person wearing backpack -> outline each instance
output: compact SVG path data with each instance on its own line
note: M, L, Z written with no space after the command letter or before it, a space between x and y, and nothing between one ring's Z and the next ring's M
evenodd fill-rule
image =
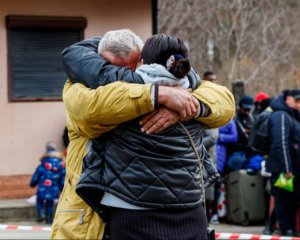
M237 111L237 114L235 118L235 122L237 127L238 133L238 146L239 144L241 150L246 151L248 151L248 140L250 131L253 125L253 119L254 121L251 111L253 110L254 106L254 102L253 97L248 95L244 95L240 100L239 103L239 107Z
M300 188L300 126L300 89L284 90L282 94L273 100L270 105L273 110L270 116L269 122L270 140L270 147L269 156L266 161L266 170L272 174L271 178L272 186L272 193L275 197L275 210L280 229L283 236L294 236L295 217L297 206L299 202ZM294 188L293 193L273 186L278 177L283 172L285 180L294 177Z

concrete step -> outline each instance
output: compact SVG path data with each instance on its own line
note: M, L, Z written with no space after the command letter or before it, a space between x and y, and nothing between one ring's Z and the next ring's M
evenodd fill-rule
M33 205L27 202L27 199L1 199L0 202L0 222L16 221L20 221L35 220L36 218L36 209L35 205Z

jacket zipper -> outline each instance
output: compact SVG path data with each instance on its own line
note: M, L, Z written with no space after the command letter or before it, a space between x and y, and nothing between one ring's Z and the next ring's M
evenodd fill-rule
M79 218L79 223L80 225L83 224L83 219L85 214L85 210L83 209L68 209L66 210L61 210L58 212L81 212L80 219Z

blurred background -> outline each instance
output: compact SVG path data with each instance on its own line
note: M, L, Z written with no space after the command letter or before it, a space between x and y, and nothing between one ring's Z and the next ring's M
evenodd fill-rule
M60 151L64 151L63 136L66 122L64 107L61 96L63 86L67 78L61 62L61 51L66 47L81 40L95 36L103 35L106 31L129 27L144 40L156 33L166 33L176 35L184 40L189 49L192 64L201 77L206 70L212 70L218 77L218 83L224 85L233 90L237 99L246 93L253 96L261 90L273 96L288 88L300 87L300 23L300 1L296 0L183 0L45 0L0 0L0 130L0 199L23 199L32 196L36 190L30 189L28 185L31 175L39 162L46 142L53 141Z

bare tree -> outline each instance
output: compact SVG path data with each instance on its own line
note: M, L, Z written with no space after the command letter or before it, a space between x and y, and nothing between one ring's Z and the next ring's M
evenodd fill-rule
M283 89L295 86L299 70L297 66L297 56L299 56L299 33L300 28L298 23L300 6L297 0L208 0L160 0L158 6L158 31L173 34L185 39L190 49L192 64L201 72L208 68L218 72L219 79L223 79L222 83L229 86L236 81L244 81L247 91L253 93L259 90L264 90L271 94L276 94Z

